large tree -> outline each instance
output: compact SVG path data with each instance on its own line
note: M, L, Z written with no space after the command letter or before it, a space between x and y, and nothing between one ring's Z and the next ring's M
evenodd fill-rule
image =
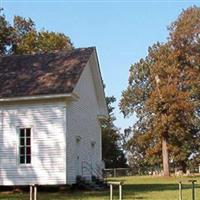
M109 116L108 119L103 120L102 123L102 156L105 163L106 168L112 168L127 167L125 154L124 153L121 144L121 139L122 139L118 128L115 127L114 123L115 117L113 112L114 108L112 105L116 100L115 97L111 96L112 97L106 97L106 101L107 103Z
M165 176L169 176L169 160L175 161L177 165L182 165L183 167L188 159L198 148L199 143L197 144L199 126L200 86L200 8L195 7L191 7L181 13L177 20L169 26L169 37L167 42L162 44L158 43L149 48L148 54L146 58L131 66L128 87L122 94L122 98L120 104L121 111L127 116L136 113L138 120L133 129L133 133L137 134L137 141L140 140L140 146L143 145L143 153L147 160L162 154L163 170Z
M13 21L13 25L10 25L3 14L1 8L0 13L0 55L15 54L29 54L49 52L61 50L65 50L67 51L73 49L73 46L71 42L70 38L62 33L50 32L45 30L39 31L36 30L35 24L33 20L29 18L27 19L24 18L19 16L15 16Z

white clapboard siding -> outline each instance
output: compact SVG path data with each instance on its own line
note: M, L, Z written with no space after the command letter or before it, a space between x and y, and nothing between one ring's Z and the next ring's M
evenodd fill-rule
M99 122L97 118L98 112L99 114L99 109L97 101L91 69L89 62L82 74L78 83L75 89L75 93L79 94L79 100L70 103L67 108L67 136L70 140L67 140L67 179L69 184L74 183L77 175L82 175L82 168L81 164L83 160L93 165L94 169L97 163L101 162L101 130ZM91 174L85 169L83 175L87 178L91 177ZM81 137L80 143L77 144L76 140L76 136ZM93 141L97 142L93 148L91 142Z
M7 106L0 106L0 185L15 185L38 184L43 184L47 185L52 184L66 184L66 141L65 128L66 124L65 119L66 111L66 106L64 102L41 103L37 102L38 103L24 104L26 105L19 104L15 104ZM20 127L26 128L31 127L32 129L32 161L31 165L20 165L18 162L18 131Z

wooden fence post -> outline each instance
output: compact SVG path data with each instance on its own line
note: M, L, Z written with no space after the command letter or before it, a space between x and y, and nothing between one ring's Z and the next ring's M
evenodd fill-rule
M114 177L118 176L117 175L117 171L115 167L114 169Z
M188 181L192 183L192 200L195 200L195 182L197 182L197 180L190 180Z
M182 182L180 180L179 185L179 200L182 200Z
M34 186L30 185L30 200L33 200L33 187Z
M119 200L122 200L122 184L120 182L119 189Z
M37 187L38 186L34 185L34 200L37 200Z
M110 184L110 200L113 200L113 186L114 185Z

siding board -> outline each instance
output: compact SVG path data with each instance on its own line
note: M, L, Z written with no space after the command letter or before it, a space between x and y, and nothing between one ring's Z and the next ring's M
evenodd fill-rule
M0 185L16 185L39 184L43 184L47 185L52 184L66 184L66 165L65 158L66 150L65 127L66 125L64 121L66 103L62 102L46 103L36 103L21 105L11 105L0 107L0 178ZM18 127L32 127L32 161L31 165L23 166L18 163Z

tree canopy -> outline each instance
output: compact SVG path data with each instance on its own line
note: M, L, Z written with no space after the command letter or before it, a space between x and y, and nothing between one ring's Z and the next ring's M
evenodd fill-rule
M196 7L191 7L181 13L177 20L169 26L169 37L167 43L157 43L148 49L148 55L143 59L131 66L130 70L129 83L128 87L122 94L122 98L120 104L120 108L124 115L129 116L136 112L138 119L137 123L133 126L133 136L128 144L129 148L132 152L139 151L141 156L149 162L147 163L156 164L160 163L162 156L164 175L169 176L169 160L179 166L185 168L186 162L191 156L196 154L198 150L200 142L198 133L200 124L200 63L200 8ZM135 144L138 148L136 150Z
M2 10L0 7L0 15L1 13L0 18L0 55L3 55L8 53L9 51L8 46L9 48L12 44L13 38L13 27L11 27L11 26L6 20L4 15L2 15Z
M106 100L108 108L109 118L102 121L102 157L105 162L106 169L107 168L112 168L125 167L127 166L126 161L127 161L120 142L121 142L121 136L119 130L114 124L115 117L113 112L114 108L112 105L116 100L115 97L111 96L112 97L106 97Z
M67 51L73 49L73 45L69 37L62 33L58 33L44 30L38 31L36 29L34 21L30 18L26 19L20 16L15 16L13 21L13 25L12 25L7 21L2 9L0 11L0 55L15 54L31 54L45 52L49 52L61 50L65 50Z

